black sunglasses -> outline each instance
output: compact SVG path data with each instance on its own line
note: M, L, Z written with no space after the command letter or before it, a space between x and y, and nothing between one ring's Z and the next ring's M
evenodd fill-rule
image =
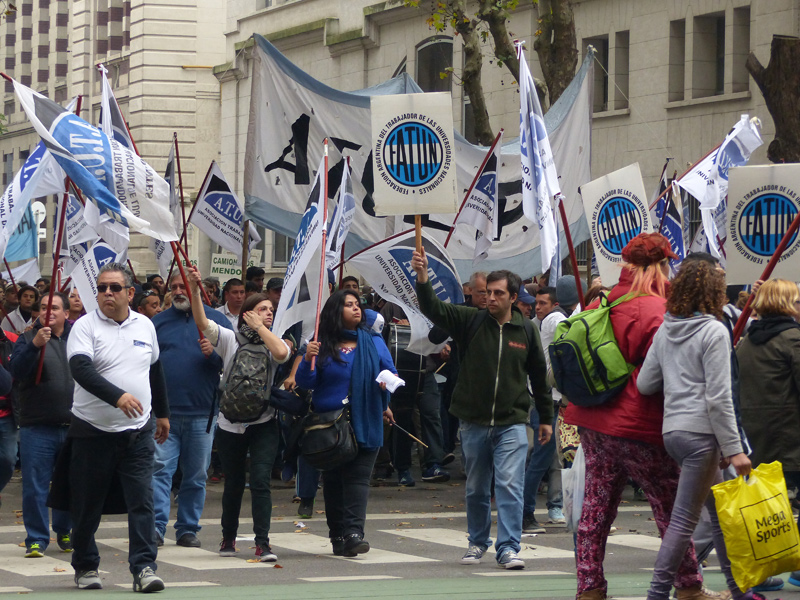
M114 293L120 293L123 289L127 289L131 286L123 286L117 283L113 283L111 284L98 284L97 289L98 293L105 293L109 289Z

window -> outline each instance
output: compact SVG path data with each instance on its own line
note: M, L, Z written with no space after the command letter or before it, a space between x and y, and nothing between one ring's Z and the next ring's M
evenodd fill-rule
M693 196L687 193L683 197L683 203L684 233L688 232L688 239L684 242L688 248L702 224L702 220L699 201Z
M686 25L686 21L682 19L670 22L669 54L668 101L671 102L684 100L685 76L685 47Z
M629 57L630 35L629 31L622 31L615 34L614 57L614 109L617 110L628 108L629 82Z
M699 98L708 97L724 93L725 34L725 20L724 13L699 16L694 18L692 69L692 98Z
M8 117L15 113L15 101L13 100L9 100L11 101L6 101L4 105L4 116Z
M272 262L273 266L287 266L295 240L294 239L279 233L275 232L273 234L274 238Z
M14 156L13 152L7 154L3 153L3 166L2 185L7 186L12 182L13 178L13 162Z
M451 90L451 78L449 72L443 78L442 73L453 66L453 56L452 39L444 36L435 36L420 43L416 50L416 81L425 92L446 92Z
M583 38L583 46L584 56L587 52L590 45L596 50L595 58L600 64L601 68L594 67L594 87L593 112L602 112L608 110L609 66L609 45L607 35L603 37Z

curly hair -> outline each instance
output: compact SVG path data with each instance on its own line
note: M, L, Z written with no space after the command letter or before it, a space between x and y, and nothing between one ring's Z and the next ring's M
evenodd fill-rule
M723 319L723 309L727 302L725 275L723 271L705 261L685 261L671 284L667 300L667 311L674 316L686 318L694 316L696 312L713 315L718 319Z

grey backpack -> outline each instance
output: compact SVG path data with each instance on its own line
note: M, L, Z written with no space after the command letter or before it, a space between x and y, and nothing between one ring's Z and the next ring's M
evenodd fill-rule
M244 336L237 332L236 334L239 345L232 362L231 368L223 387L219 405L220 411L228 421L245 423L257 421L269 407L270 390L273 376L270 355L265 345L252 343Z

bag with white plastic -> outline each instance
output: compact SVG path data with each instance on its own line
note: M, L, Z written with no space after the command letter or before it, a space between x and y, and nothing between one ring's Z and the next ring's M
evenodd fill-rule
M580 520L585 490L585 461L583 448L581 444L577 449L573 463L571 468L562 471L563 510L566 520L567 530L571 532L577 532L578 526Z

